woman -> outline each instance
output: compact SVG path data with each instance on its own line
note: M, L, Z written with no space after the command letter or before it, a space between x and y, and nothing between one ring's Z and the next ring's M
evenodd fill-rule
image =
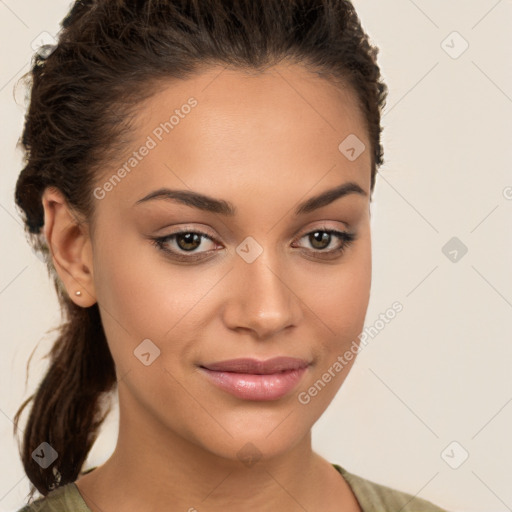
M34 400L23 436L22 458L26 474L42 496L21 510L83 511L198 510L442 511L432 503L369 481L318 455L311 449L311 429L337 392L356 358L339 356L356 353L369 299L371 277L370 201L382 157L380 116L387 92L376 62L377 49L371 45L350 2L341 0L248 1L101 0L77 1L63 23L57 47L35 56L31 100L22 139L27 161L16 185L16 200L35 246L45 254L66 319L52 350L50 367L35 395L21 405L15 422L30 399ZM99 467L81 470L108 409L105 399L118 392L120 416L118 443L111 457Z

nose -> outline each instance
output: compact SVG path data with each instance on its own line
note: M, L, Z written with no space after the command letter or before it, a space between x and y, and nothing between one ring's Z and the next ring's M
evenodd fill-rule
M241 258L235 263L235 268L231 271L228 296L223 311L223 319L228 328L238 331L248 331L255 337L259 339L267 339L279 334L282 330L299 325L303 315L302 303L294 287L290 271L285 269L285 265L279 265L274 258L267 258L265 250L254 262L248 263Z

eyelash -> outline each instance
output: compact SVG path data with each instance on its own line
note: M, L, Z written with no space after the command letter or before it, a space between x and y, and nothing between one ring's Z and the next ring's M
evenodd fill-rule
M176 232L172 234L161 237L151 237L152 244L165 253L180 261L193 262L204 259L206 257L192 254L192 256L182 256L187 253L181 253L167 248L165 244L170 240L172 240L181 235L188 234L195 234L214 242L216 241L209 234L196 230L189 229ZM297 240L304 238L317 232L326 233L333 235L339 240L343 242L339 248L327 251L323 250L308 249L304 249L304 251L333 257L337 256L341 256L344 252L357 238L357 234L332 229L325 227L320 227L301 235Z

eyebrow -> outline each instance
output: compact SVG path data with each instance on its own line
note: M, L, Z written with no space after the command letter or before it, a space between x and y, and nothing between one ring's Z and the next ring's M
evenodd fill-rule
M185 205L205 211L232 217L236 215L237 209L233 204L228 201L218 199L201 194L197 192L185 190L173 190L166 188L161 188L150 193L137 201L133 206L153 200L167 200L176 201ZM346 182L332 189L325 191L318 195L308 199L297 206L294 213L295 216L308 213L325 206L340 198L344 197L350 194L358 194L365 197L368 195L356 182Z

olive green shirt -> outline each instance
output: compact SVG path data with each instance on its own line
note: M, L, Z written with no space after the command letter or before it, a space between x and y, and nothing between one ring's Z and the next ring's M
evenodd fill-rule
M447 511L423 499L414 496L373 482L350 473L337 464L333 464L351 488L363 512L447 512ZM82 497L76 484L72 482L52 490L46 497L39 498L17 512L91 512ZM93 467L84 473L92 471Z

